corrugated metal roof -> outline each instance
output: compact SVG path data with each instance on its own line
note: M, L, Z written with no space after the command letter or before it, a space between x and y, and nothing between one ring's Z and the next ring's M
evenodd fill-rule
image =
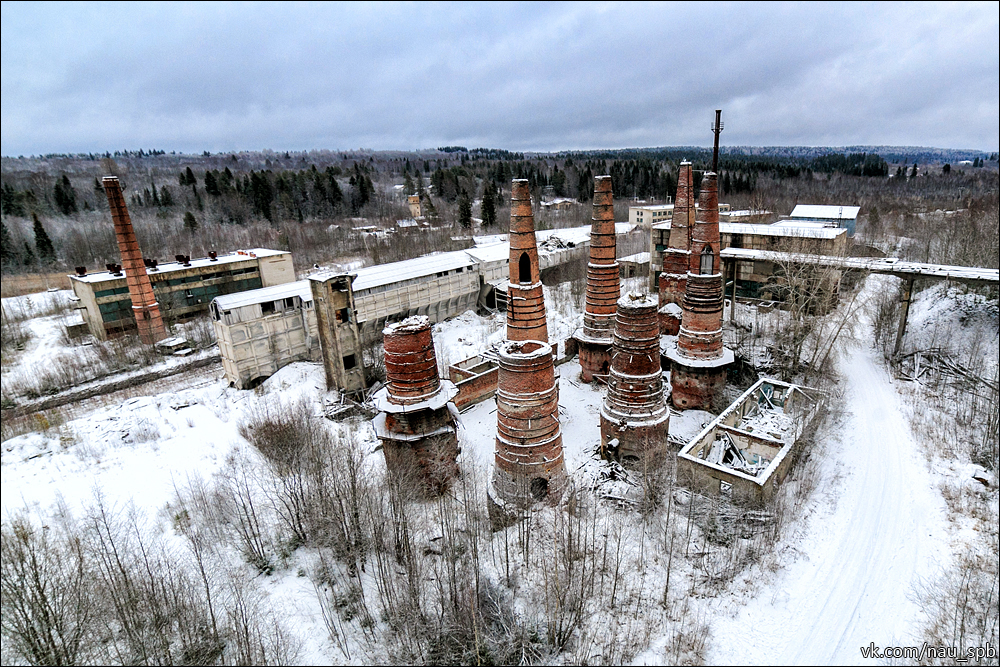
M352 285L355 293L362 290L430 275L476 264L475 260L464 251L452 251L439 253L408 260L362 268L356 271L357 277Z
M312 301L312 294L309 280L302 280L283 284L216 297L213 301L221 310L229 310L234 308L286 298L298 295L305 302Z
M856 219L861 207L853 206L819 205L805 205L801 204L795 206L790 217L797 218L827 220L849 220Z

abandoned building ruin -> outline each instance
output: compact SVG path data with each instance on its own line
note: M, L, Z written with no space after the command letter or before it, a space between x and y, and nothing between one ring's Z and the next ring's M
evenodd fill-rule
M119 180L116 176L103 177L103 185L108 201L114 225L116 238L122 258L123 268L131 301L131 308L140 339L144 344L153 344L168 337L162 318L135 234L122 192Z
M513 182L510 230L510 252L506 340L496 349L499 365L497 393L497 433L495 443L495 462L489 490L489 509L495 524L501 523L519 510L541 501L558 502L568 482L564 465L553 350L548 341L545 306L542 291L528 181L516 178Z
M384 329L384 354L387 384L372 397L379 413L372 422L377 436L382 443L386 464L390 474L408 476L415 473L420 478L413 480L430 493L441 493L458 473L457 458L459 451L456 426L458 411L452 401L458 392L454 384L439 377L430 321L426 316L413 316Z
M612 334L615 324L615 316L618 299L620 295L619 265L616 259L616 243L611 176L596 176L594 187L593 210L589 260L587 267L586 298L583 328L573 336L578 343L581 380L586 383L591 382L595 375L603 376L607 375L611 360Z
M677 455L677 481L691 490L711 496L721 496L742 504L758 505L771 498L788 472L795 457L795 448L804 430L815 415L816 399L810 394L814 390L770 379L760 379L687 444Z
M722 333L723 299L723 280L721 271L719 223L716 174L707 171L701 184L700 207L695 225L691 231L690 258L682 307L682 319L678 336L664 336L663 355L671 361L672 403L678 409L710 409L724 386L726 377L726 366L734 361L734 353L723 346Z
M338 389L348 394L356 394L364 391L366 384L362 354L362 344L356 317L355 303L352 289L353 275L331 272L323 272L309 277L322 355L327 389Z
M682 303L686 286L688 269L690 264L690 235L695 223L695 208L693 204L693 187L691 162L683 161L679 168L677 189L667 247L663 250L662 259L663 273L659 275L660 330L662 334L676 336L679 332L682 315Z
M657 299L644 294L628 293L618 301L614 335L614 344L607 391L600 413L601 451L604 457L627 463L641 462L645 466L656 466L662 463L667 453L667 437L670 417L664 396L659 346L659 325L657 317Z

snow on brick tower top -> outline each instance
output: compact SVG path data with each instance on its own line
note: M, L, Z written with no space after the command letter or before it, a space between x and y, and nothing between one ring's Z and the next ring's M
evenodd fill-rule
M664 454L669 416L664 396L659 347L659 326L657 318L658 300L643 293L631 292L619 299L614 334L614 349L608 381L608 390L600 414L602 451L605 457L624 460L643 459L650 455L659 456Z
M414 316L389 326L383 330L384 340L384 356L387 376L388 402L397 405L413 405L427 401L440 393L441 387L429 319L425 316Z
M510 244L508 302L506 336L508 340L518 341L531 340L548 342L546 314L540 276L538 255L528 181L524 179L514 179L512 183L511 214L509 233Z
M153 344L167 337L163 321L134 231L122 192L118 177L108 176L102 181L109 204L130 296L139 336L144 344Z
M619 266L616 260L616 241L611 176L604 175L595 177L592 225L590 240L590 257L587 272L586 301L582 339L611 345L617 301L620 295Z

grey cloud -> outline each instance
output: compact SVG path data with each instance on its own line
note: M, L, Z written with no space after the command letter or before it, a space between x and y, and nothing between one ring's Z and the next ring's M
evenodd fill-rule
M998 22L995 4L951 5L874 4L508 4L277 4L47 5L3 3L2 8L2 154L108 150L138 146L190 151L254 148L417 148L456 143L533 150L709 143L713 109L724 108L726 144L907 144L995 149L998 143Z

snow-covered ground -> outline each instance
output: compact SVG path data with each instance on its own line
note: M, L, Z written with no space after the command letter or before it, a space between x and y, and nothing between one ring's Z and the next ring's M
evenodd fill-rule
M925 620L913 588L949 563L955 543L970 537L951 524L937 486L943 476L964 476L968 470L925 455L916 443L907 420L911 407L902 399L874 350L858 345L844 349L837 364L843 379L845 415L816 446L817 486L777 544L776 568L751 565L719 597L695 599L691 613L710 624L706 660L718 664L821 664L860 663L860 647L919 644L919 626ZM23 509L45 521L60 499L76 514L92 503L98 489L108 503L120 508L130 504L163 534L173 534L163 510L190 478L212 478L234 453L261 458L239 433L238 425L252 410L268 402L306 400L316 411L328 399L321 364L296 363L281 370L255 391L233 390L218 376L191 387L182 376L159 382L156 395L134 397L86 412L61 426L4 440L0 454L0 511L6 518ZM272 606L303 643L299 658L303 665L345 660L328 638L311 578L315 554L301 549L270 577L256 579ZM559 366L562 434L567 470L584 488L597 477L601 464L593 454L599 444L598 419L604 388L579 382L579 365L574 361ZM935 323L953 317L951 330L964 332L963 325L984 311L974 297L945 291L920 294L911 311L911 332L915 343L980 334L930 332ZM482 317L469 312L433 328L441 366L481 352L503 335L503 316ZM487 472L492 463L496 421L495 401L482 402L460 416L461 468ZM551 338L563 338L579 326L579 307L573 307L568 284L546 291ZM330 426L354 434L374 469L383 465L372 430L364 421ZM670 433L682 439L693 437L713 416L706 412L689 411L671 416ZM661 664L668 636L654 633L648 638L649 649L635 657L638 664ZM44 317L30 321L38 343L45 342L54 326ZM689 561L677 559L678 576L695 582ZM352 661L363 662L366 653L355 646ZM649 570L650 586L659 586L657 569ZM25 356L42 354L29 347Z
M935 488L935 479L916 446L891 380L869 348L853 349L841 361L848 415L839 441L822 443L819 485L808 508L804 524L788 540L789 554L795 561L773 575L753 571L742 584L747 594L721 600L713 627L708 662L716 664L855 664L861 661L860 648L873 642L878 646L919 644L919 624L925 620L914 597L915 587L938 570L950 555L944 504Z

